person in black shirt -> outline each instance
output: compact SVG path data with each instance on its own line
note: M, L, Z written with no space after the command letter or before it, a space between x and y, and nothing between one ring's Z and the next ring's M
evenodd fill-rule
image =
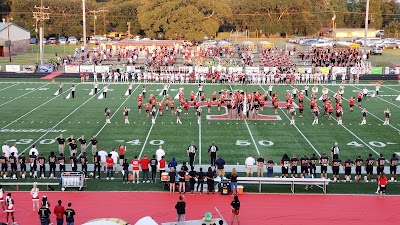
M197 174L197 179L198 177L197 184L197 192L199 192L199 186L200 188L200 194L202 194L203 190L204 179L205 175L203 171L202 166L199 170L199 172Z
M215 163L216 159L216 154L218 150L218 148L213 141L212 144L209 148L208 151L209 155L210 153L211 166L214 167L217 165Z
M60 173L65 172L65 156L63 154L62 152L58 158L59 167Z
M86 151L87 146L87 142L83 134L80 138L78 138L79 143L80 141L81 147L81 153L85 153Z
M92 148L92 155L95 155L95 153L97 150L97 146L98 142L96 136L93 136L89 141L91 142Z
M353 162L349 156L348 158L344 163L345 177L345 181L350 181L351 183L351 172L353 164Z
M393 154L392 157L389 162L390 162L390 179L391 177L390 181L393 182L397 182L397 174L396 176L398 161L399 163L399 159L396 154Z
M194 195L195 181L195 179L197 175L196 171L194 170L194 166L191 166L191 171L189 173L189 180L191 195Z
M152 182L154 183L156 182L156 178L157 168L158 162L155 155L153 155L152 159L150 159L151 174L152 178Z
M14 155L14 152L12 152L9 158L10 165L11 169L11 173L10 176L12 179L16 179L17 175L17 159Z
M236 194L237 196L238 192L238 187L237 182L238 174L235 168L233 168L231 173L230 175L231 187L231 191L232 195Z
M43 155L42 153L37 159L39 166L39 177L42 178L46 177L45 172L45 167L46 159Z
M186 162L183 162L183 166L182 164L181 169L183 169L184 172L188 172L189 168L187 167Z
M341 164L341 160L339 159L337 155L336 154L333 158L332 162L332 166L333 178L334 182L337 182L337 180L340 180L339 173L339 168Z
M368 158L366 160L366 168L365 166L366 170L367 176L372 182L373 178L373 168L375 160L376 159L372 158L372 154L370 153Z
M4 151L1 157L0 155L1 171L1 177L5 177L3 176L7 177L7 168L8 170L7 161L7 157L6 159Z
M56 171L56 161L57 159L54 152L52 151L50 154L49 159L48 159L50 171L49 178L52 178L56 176L55 169Z
M48 225L50 222L50 216L51 212L47 206L46 205L42 205L42 207L38 210L38 214L40 219L41 224L44 225Z
M128 172L129 164L127 163L127 159L124 159L124 163L122 165L123 182L123 184L127 184L128 182L128 178L129 170Z
M70 203L68 203L68 207L65 211L64 213L66 217L66 221L67 225L74 225L74 216L76 215L75 211L71 208L72 204Z
M74 135L70 135L69 139L68 137L67 140L68 143L67 143L69 147L70 152L71 150L71 144L74 140L74 143L76 141L73 136ZM71 154L72 156L72 153Z
M209 194L211 191L214 195L214 171L213 173L211 166L210 168L209 166L208 171L205 175L207 179L207 184L208 190L207 194Z
M71 155L70 160L71 167L73 172L76 172L77 170L77 158L75 154L76 153L72 153L72 157Z
M93 179L97 178L96 177L96 171L98 172L98 176L97 176L100 180L100 171L101 163L101 159L100 154L99 156L97 151L93 157L94 170L94 174Z
M384 171L385 159L383 156L383 154L380 154L380 156L377 160L376 162L377 170L376 168L377 172L377 176L378 178L380 174Z
M58 141L59 145L59 151L60 155L62 153L64 153L65 143L65 139L64 139L62 134L60 134L60 136L55 139Z
M175 208L177 211L177 222L181 221L185 221L185 215L186 211L185 213L186 204L184 200L184 196L181 195L179 198L179 201L176 203Z
M267 177L272 177L274 176L273 171L274 162L272 156L270 156L269 159L266 164L267 170Z
M235 194L234 199L231 203L232 215L231 224L233 224L236 217L236 219L238 224L240 224L240 202L237 195L236 196Z
M178 173L179 181L179 193L183 192L184 193L186 192L186 188L185 179L186 171L185 173L184 169L182 165L181 171Z
M86 177L87 171L87 164L88 158L87 160L86 154L84 151L79 158L81 164L82 170L85 174Z
M312 173L314 176L315 178L316 176L316 164L318 160L318 157L317 159L315 152L312 156L311 158L310 156L310 161L312 164Z
M32 155L29 156L30 172L30 178L37 178L37 155L36 157L35 152L32 152Z
M24 153L21 153L20 157L19 155L18 158L18 162L20 165L20 177L24 179L25 177L26 179L26 158Z
M170 193L174 194L175 190L176 174L175 169L172 167L168 175L169 175L169 181Z
M355 167L356 174L355 178L356 182L360 182L361 178L361 170L363 163L363 158L362 160L361 156L360 157L359 155L355 161L356 169Z
M77 154L77 145L75 140L74 138L70 144L69 143L70 150L70 154L73 155L74 153Z

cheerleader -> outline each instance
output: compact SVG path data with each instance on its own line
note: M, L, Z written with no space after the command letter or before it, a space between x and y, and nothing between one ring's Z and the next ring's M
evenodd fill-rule
M2 207L3 211L5 211L5 204L4 195L4 191L1 184L0 185L0 203Z
M317 124L318 124L319 109L318 106L315 106L313 110L314 118L312 125Z
M365 107L362 109L362 123L361 121L360 125L365 125L366 123L366 121L367 111Z
M105 85L103 89L103 93L101 94L103 94L103 98L107 98L108 86Z
M385 115L385 120L383 124L384 125L389 125L389 119L391 115L391 113L389 108L388 108L384 111Z
M176 123L178 124L182 124L180 118L180 114L182 111L181 107L178 106L176 109ZM172 109L171 110L172 112Z
M291 105L290 110L291 120L290 125L295 125L295 119L296 111L294 105Z
M124 107L124 112L123 112L125 123L125 124L129 124L128 114L129 114L130 109L128 107Z
M14 206L14 201L11 196L11 193L8 193L6 199L6 208L5 212L7 213L6 218L6 223L8 224L9 216L10 214L13 222L13 224L17 224L14 219L14 211L13 204Z
M106 123L111 123L110 120L110 110L107 108L105 108L105 111Z
M343 111L342 107L339 105L337 106L336 107L337 124L339 125L342 125L342 121Z
M30 191L32 197L33 211L39 210L40 206L39 205L39 188L37 186L37 182L34 182L33 184L33 188L31 189L31 193Z

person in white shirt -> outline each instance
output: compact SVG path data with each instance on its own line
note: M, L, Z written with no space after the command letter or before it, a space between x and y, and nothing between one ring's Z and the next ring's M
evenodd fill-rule
M159 163L163 155L164 157L165 155L165 151L163 150L161 145L160 145L158 150L157 150L155 154L156 154L156 158L158 162L158 168L160 164Z
M4 156L8 158L10 154L9 149L10 151L10 148L7 141L5 141L3 146L2 147L2 152L4 155Z
M29 150L29 155L32 155L33 151L37 157L38 155L39 157L39 153L37 149L36 150L36 145L33 145L30 151Z
M111 154L111 158L112 158L114 162L114 167L113 165L114 169L114 172L117 173L118 173L117 169L117 165L118 159L119 154L117 153L115 148L113 148L113 150L109 153Z
M246 158L245 162L246 174L247 177L252 177L253 175L253 167L255 164L255 159L250 155Z
M100 155L101 161L101 167L103 167L103 171L105 174L106 170L106 160L108 153L103 149L105 148L101 148L101 149L98 153L99 157Z
M13 152L14 154L15 155L13 156L18 157L18 151L16 147L16 143L15 143L10 147L9 152L10 156Z

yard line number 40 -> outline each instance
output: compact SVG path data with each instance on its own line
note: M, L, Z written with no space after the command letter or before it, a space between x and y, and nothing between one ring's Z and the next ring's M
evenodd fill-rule
M369 145L373 147L375 147L382 148L387 146L388 145L393 145L398 143L386 142L387 143L376 141L371 141L367 143L369 144ZM347 144L348 146L359 147L364 147L364 145L359 143L355 141L352 141Z

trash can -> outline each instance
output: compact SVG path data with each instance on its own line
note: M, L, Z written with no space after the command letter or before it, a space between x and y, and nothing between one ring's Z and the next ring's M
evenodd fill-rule
M228 195L229 193L229 181L227 180L223 180L221 181L221 185L220 189L221 195Z

